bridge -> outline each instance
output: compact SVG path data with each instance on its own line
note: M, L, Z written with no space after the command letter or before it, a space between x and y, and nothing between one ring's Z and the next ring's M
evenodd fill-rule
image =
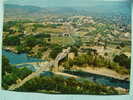
M40 72L41 74L42 72L47 71L54 67L58 67L58 65L59 61L60 61L66 57L70 51L71 48L69 46L68 48L63 50L62 52L58 54L54 61L49 61L48 63L48 61L41 63L36 63L38 62L32 63L24 63L27 64L37 65L35 64L39 65L39 68L35 71L37 72L34 72L25 78L20 82L16 84L11 85L8 90L14 90L20 87L26 83L28 81L36 77L40 76ZM16 64L19 65L23 65L21 64Z

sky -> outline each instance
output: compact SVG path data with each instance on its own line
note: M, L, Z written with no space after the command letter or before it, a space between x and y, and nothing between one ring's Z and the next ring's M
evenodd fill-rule
M108 1L106 2L113 1L130 1L128 0L4 0L6 4L13 4L26 5L30 5L42 7L52 7L67 6L87 6L91 4L89 3L97 2Z

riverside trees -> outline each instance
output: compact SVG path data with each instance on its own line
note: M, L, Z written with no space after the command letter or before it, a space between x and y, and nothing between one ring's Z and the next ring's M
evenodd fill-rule
M22 79L26 77L27 76L33 72L28 69L23 67L24 68L16 68L16 67L11 65L10 63L9 65L9 61L4 55L2 58L2 85L4 89L8 89L8 85L9 86L12 84L17 83L15 82L19 79Z
M83 81L79 81L73 78L64 78L60 76L45 77L41 76L43 77L38 77L33 79L29 81L25 84L16 90L18 91L25 92L25 91L32 92L38 92L43 93L44 89L45 91L45 93L51 93L51 91L53 91L52 93L69 94L90 94L95 95L95 94L99 95L106 94L118 94L118 93L114 88L110 87L111 88L102 85L93 83L94 82L87 81L81 80Z
M84 67L85 64L85 66L90 65L94 67L105 67L113 70L121 74L129 74L130 72L128 68L124 67L121 65L119 65L119 63L106 59L103 57L98 55L86 54L81 54L83 55L78 55L78 56L73 59L75 60L71 60L71 59L65 62L63 66L65 67L63 68L70 70L73 66L74 65L81 67ZM127 63L126 61L126 64L130 64L129 60Z

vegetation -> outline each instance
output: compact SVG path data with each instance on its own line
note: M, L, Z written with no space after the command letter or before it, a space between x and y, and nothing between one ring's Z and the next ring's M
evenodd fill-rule
M2 76L2 85L4 89L8 89L9 86L13 84L16 84L17 80L21 80L25 78L27 76L33 72L26 68L17 68L12 66L12 69L11 67L10 73L8 73Z
M28 92L32 92L47 93L51 93L68 94L80 94L99 95L115 95L120 93L112 87L109 87L95 83L85 80L77 80L74 78L66 78L59 76L54 76L56 75L48 77L44 76L37 77L29 81L19 88L18 88L14 91ZM3 64L7 67L11 69L6 69L2 72L6 72L5 73L2 77L2 85L4 89L8 89L10 85L15 84L19 81L20 81L33 72L26 68L17 68L10 65L8 59L7 60L4 56L3 59ZM70 64L73 64L71 58L69 61L70 66L73 66Z
M50 38L52 36L49 34L41 33L34 36L37 38L41 38L39 39L46 38Z
M114 57L114 61L118 63L119 63L120 66L124 66L125 68L130 69L131 67L131 58L130 58L124 54L119 54L121 55L117 55Z
M23 79L27 76L33 72L28 69L23 67L24 68L17 68L9 64L9 62L7 58L3 56L2 59L2 85L4 89L8 89L9 86L13 84L15 84L18 79Z
M89 54L91 55L87 54L89 55L86 54L83 54L81 55L80 55L76 57L75 58L74 60L70 60L66 61L63 65L65 69L71 69L73 66L74 65L81 67L84 67L85 64L85 66L89 65L95 67L105 67L113 70L121 74L128 74L131 72L126 68L125 68L122 66L121 66L117 63L104 58L104 57L96 55L97 56L93 55ZM129 61L128 64L130 63Z
M4 45L11 46L21 45L20 44L20 38L17 36L16 36L10 35L12 36L7 36L3 41Z
M131 33L131 27L130 23L123 23L127 18L123 19L123 16L119 16L112 15L105 18L104 15L100 17L100 16L95 17L83 16L44 16L41 18L34 19L31 18L30 20L26 18L22 19L17 18L5 20L4 25L3 39L4 49L8 49L11 51L17 51L17 53L26 53L37 58L45 60L54 60L57 56L60 53L66 48L71 47L69 59L67 57L60 61L59 64L61 67L63 66L65 70L69 71L73 70L73 67L77 71L88 66L95 67L99 67L99 69L102 67L110 69L118 73L123 75L124 77L129 75L131 66L131 57L128 56L131 54L131 37L130 39ZM55 75L48 77L43 76L37 77L29 81L15 91L22 91L46 93L51 93L72 94L97 94L101 95L106 94L119 94L114 88L87 81L72 78L68 78ZM12 85L20 82L27 76L33 72L26 68L17 68L14 66L9 64L9 62L7 58L3 56L2 59L2 81L3 81L2 85L4 89L8 89ZM70 35L63 35L68 34ZM129 76L127 79L128 80Z
M8 60L5 56L2 56L2 75L5 75L6 73L11 71L11 67Z
M32 36L28 36L25 40L24 42L25 46L29 47L33 47L37 45L39 41L33 36L31 35Z
M45 77L41 76L43 77L38 77L33 79L29 81L18 89L16 89L16 91L31 92L39 92L43 93L44 92L40 92L45 90L45 93L50 93L50 91L56 91L53 93L68 94L89 94L96 95L94 94L101 95L106 94L111 95L118 94L118 93L114 88L110 87L111 88L102 85L93 83L88 81L77 81L77 80L73 78L69 78L65 79L63 77L59 76L47 77Z
M60 45L54 44L56 45L52 45L52 49L49 56L51 56L49 57L55 59L58 54L58 53L62 52L62 47Z
M75 56L79 55L78 54L78 48L74 46L71 47L71 52L74 52Z

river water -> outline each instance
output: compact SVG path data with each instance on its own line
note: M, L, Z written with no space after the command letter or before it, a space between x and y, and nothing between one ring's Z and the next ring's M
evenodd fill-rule
M65 71L63 72L75 75L82 77L82 79L86 79L93 82L98 83L109 86L119 87L129 89L129 86L130 82L116 79L113 78L100 75L93 74L79 71ZM26 54L18 54L8 51L3 50L2 53L5 56L9 59L10 64L17 64L26 63L37 62L41 62L45 60L41 60L36 58L30 57ZM38 67L39 66L34 66L30 64L23 64L19 66L15 66L19 68L20 67L26 67L31 70L34 71L36 71ZM45 76L49 75L47 76L51 75L55 75L51 73L53 72L45 72L40 74Z
M30 57L26 54L25 53L21 54L17 54L9 51L3 50L2 51L2 55L6 56L8 59L10 64L17 64L26 63L37 62L41 62L45 60L41 60L33 57Z
M114 78L101 75L94 74L86 72L80 71L65 71L63 72L67 73L78 76L84 79L86 79L92 82L98 83L109 86L118 87L129 89L129 86L130 82L128 81L116 79Z

